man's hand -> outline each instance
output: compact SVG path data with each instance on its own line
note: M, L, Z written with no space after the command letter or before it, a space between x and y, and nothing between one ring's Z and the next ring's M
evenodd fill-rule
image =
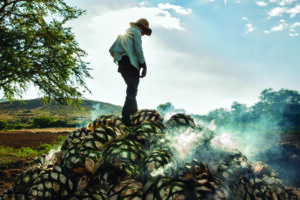
M142 70L140 77L140 78L144 78L146 76L147 72L147 67L143 67Z
M138 77L143 78L146 76L147 72L147 68L146 63L142 63L144 64L140 64L140 68L142 68L142 71L140 76Z

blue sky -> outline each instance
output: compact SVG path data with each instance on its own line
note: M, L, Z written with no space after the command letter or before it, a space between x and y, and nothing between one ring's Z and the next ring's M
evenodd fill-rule
M71 0L71 4L87 10L87 14L67 24L72 27L80 46L88 53L86 60L90 62L94 79L86 81L92 91L93 95L86 95L86 98L122 105L125 97L125 84L117 70L117 66L113 63L108 51L115 38L129 27L129 23L143 17L149 20L153 33L151 37L143 36L143 47L148 69L148 76L141 80L137 99L140 108L155 108L160 104L170 101L178 108L183 108L189 113L205 114L209 111L220 107L229 108L234 100L251 106L258 101L258 96L262 90L270 87L276 90L283 88L300 90L299 72L300 50L300 0L294 0L200 0L188 1L176 0L172 1L158 0L149 1L127 0Z

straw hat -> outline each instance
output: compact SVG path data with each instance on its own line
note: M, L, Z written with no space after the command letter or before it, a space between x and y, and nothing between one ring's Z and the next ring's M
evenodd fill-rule
M131 22L130 25L130 26L139 25L143 27L144 29L145 34L149 36L151 35L152 31L151 27L150 29L149 27L149 23L147 19L143 18L139 19L139 20L135 22Z

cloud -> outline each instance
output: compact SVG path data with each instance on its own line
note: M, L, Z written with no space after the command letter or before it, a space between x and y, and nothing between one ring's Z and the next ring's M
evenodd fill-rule
M285 30L287 30L288 28L289 32L289 36L294 37L298 36L300 34L296 33L295 27L296 28L300 26L300 22L296 22L292 24L291 25L286 23L286 20L280 20L278 25L274 26L269 30L267 30L263 31L267 34L271 33L272 32L277 32Z
M263 1L258 1L255 3L259 6L264 7L268 5L269 4Z
M289 13L291 18L295 17L296 15L300 13L300 5L298 5L288 10L287 13Z
M242 20L248 21L248 18L246 17L242 17Z
M248 34L252 32L257 28L255 27L250 23L249 23L247 24L246 25L246 29L245 33Z
M296 5L296 6L291 8L287 7L276 7L270 10L268 13L269 18L280 16L281 16L282 18L283 14L288 14L290 15L290 19L291 18L297 17L295 16L300 13L300 5Z
M275 26L270 29L270 32L282 31L283 30L287 27L286 24L280 24L276 26Z
M295 28L299 26L300 26L300 22L296 22L290 26L292 27L290 28Z
M265 31L265 33L276 32L284 30L288 28L289 26L286 22L285 20L280 20L279 24L275 26L272 27L269 31Z
M272 9L268 12L268 16L271 18L272 17L279 16L283 16L281 15L287 12L287 8L283 7L277 7Z
M181 6L175 5L168 3L162 4L164 3L160 3L159 5L158 3L158 8L163 9L161 10L166 10L170 9L175 11L178 14L187 15L192 13L192 9L188 8L186 9Z
M292 4L292 3L296 1L294 0L271 0L268 2L277 4L281 6Z
M300 35L297 33L289 33L289 36L294 37L296 37Z

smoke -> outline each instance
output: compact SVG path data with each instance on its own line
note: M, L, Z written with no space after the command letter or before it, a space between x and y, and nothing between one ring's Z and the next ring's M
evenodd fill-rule
M58 148L54 148L49 151L46 155L42 156L42 163L46 166L55 164L58 160L56 160L62 156L59 156L59 155L61 152L61 144Z
M112 114L112 110L107 108L103 108L105 107L100 104L101 103L97 103L93 105L91 110L88 116L83 118L80 115L76 120L80 122L76 124L76 128L86 127L90 122L95 120L96 119L100 116L106 114Z
M90 116L90 120L94 120L100 116L100 115L105 114L107 114L101 109L101 105L98 103L99 104L94 104L91 111Z
M286 185L296 187L300 186L299 176L300 158L300 149L283 143L285 135L281 133L280 125L281 121L270 115L263 115L251 126L240 127L232 125L216 126L214 139L213 137L210 143L214 149L220 152L225 149L231 151L236 149L245 155L249 161L261 161L272 167L272 168L278 172L281 178ZM196 119L196 124L203 126L213 127L214 123L213 122L209 123ZM219 156L213 151L209 151L210 155ZM223 157L223 153L218 155Z
M202 133L200 132L197 133L192 130L192 128L182 129L178 129L178 128L172 130L166 134L166 139L171 142L169 144L170 149L173 149L173 155L176 155L176 160L182 161L186 161L187 158L191 158L187 160L191 160L193 157L193 153L198 141L203 137Z

